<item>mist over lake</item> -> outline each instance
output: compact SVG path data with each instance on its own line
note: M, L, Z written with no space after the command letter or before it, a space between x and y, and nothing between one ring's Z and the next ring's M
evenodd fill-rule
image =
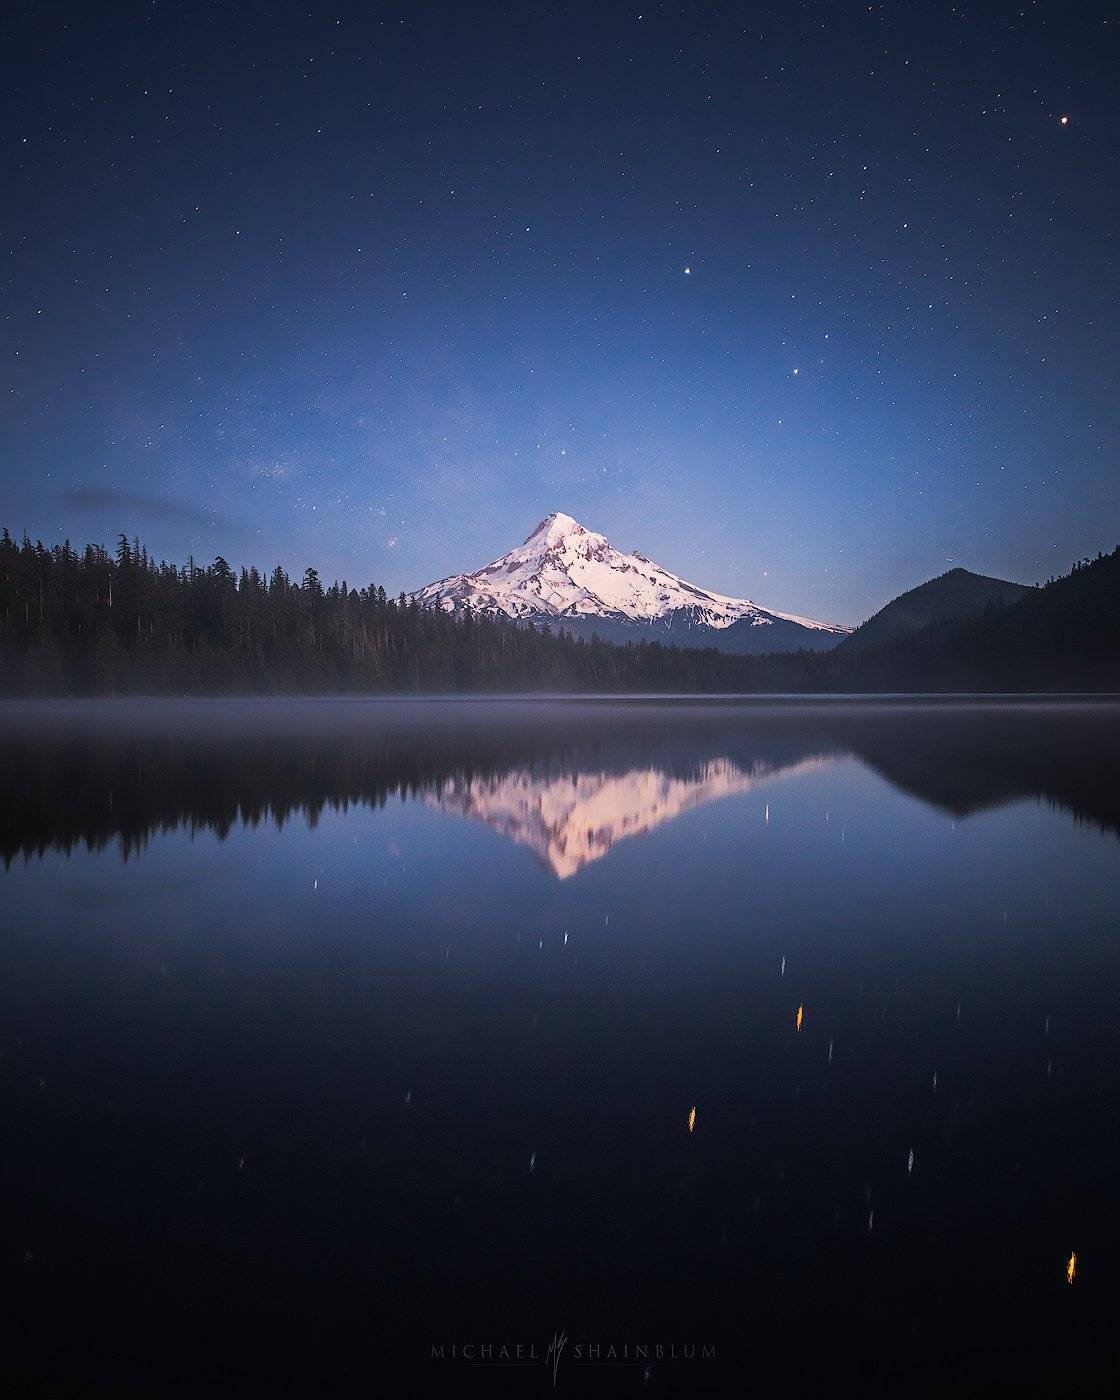
M235 1393L246 1376L281 1393L366 1394L372 1377L398 1376L403 1392L537 1393L557 1384L594 1393L721 1393L788 1382L791 1393L1092 1393L1111 1377L1119 1147L1112 1125L1120 986L1120 706L1113 702L645 700L126 701L5 704L0 738L4 1017L0 1077L10 1134L3 1167L13 1377L70 1394L106 1377L164 1394Z

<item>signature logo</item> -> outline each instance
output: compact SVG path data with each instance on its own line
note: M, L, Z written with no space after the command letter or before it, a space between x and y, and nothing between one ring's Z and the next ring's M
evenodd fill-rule
M557 1376L560 1359L569 1339L567 1334L562 1330L554 1333L553 1338L548 1347L545 1360L546 1366L551 1362L554 1389L557 1385Z

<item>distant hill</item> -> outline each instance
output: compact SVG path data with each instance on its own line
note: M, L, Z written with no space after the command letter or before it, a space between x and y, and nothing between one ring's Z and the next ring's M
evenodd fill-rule
M838 651L846 655L866 652L921 631L930 625L981 614L988 608L1002 608L1014 603L1030 590L1024 585L977 574L961 568L956 568L914 588L894 599L841 642Z
M831 654L843 671L834 678L845 689L921 691L1120 691L1120 547L1109 555L1081 561L1070 573L1040 588L1026 589L1014 603L931 624L917 632L847 657L847 644Z

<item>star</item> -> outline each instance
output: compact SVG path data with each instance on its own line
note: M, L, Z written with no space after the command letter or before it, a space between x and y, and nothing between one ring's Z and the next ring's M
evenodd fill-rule
M684 269L684 275L691 275L691 267L687 265Z

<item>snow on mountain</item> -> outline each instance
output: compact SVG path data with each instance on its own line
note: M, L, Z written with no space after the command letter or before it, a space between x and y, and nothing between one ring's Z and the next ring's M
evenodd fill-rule
M686 582L637 552L626 554L612 547L604 536L589 530L564 513L552 513L541 522L523 544L476 571L442 579L412 594L420 603L454 613L468 606L474 611L551 624L587 635L594 631L608 640L626 640L643 628L674 634L657 639L684 645L714 645L728 651L751 652L809 647L820 650L837 644L851 629L761 607L752 601L724 596Z

